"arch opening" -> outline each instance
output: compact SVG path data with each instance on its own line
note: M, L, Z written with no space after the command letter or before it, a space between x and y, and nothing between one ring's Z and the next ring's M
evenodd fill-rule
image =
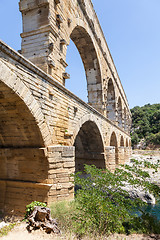
M86 121L82 126L79 131L77 135L74 143L75 149L75 170L76 172L80 171L84 172L84 164L90 165L94 165L98 168L104 169L105 167L104 147L101 135L97 126L94 122L90 121Z
M0 209L5 210L6 213L10 214L13 209L16 215L17 214L21 215L25 210L25 205L35 200L40 201L46 201L48 189L38 189L36 183L43 183L48 177L48 162L43 151L44 143L41 133L35 119L30 111L21 98L11 89L2 82L0 82L0 155L0 190L1 194L0 203Z
M115 121L116 121L116 107L115 96L115 92L113 83L111 79L110 79L108 83L107 94L107 116L110 120Z
M120 146L123 147L124 147L124 139L122 135L120 141Z
M101 74L100 67L95 47L90 36L84 28L80 26L76 26L73 30L70 36L70 38L73 42L77 48L82 60L84 66L87 83L88 99L88 103L99 111L102 111L102 93L101 78Z
M117 115L118 119L118 126L121 127L122 127L122 104L120 96L118 100L118 104L117 111L118 109L117 113L118 111L118 117Z
M67 72L71 73L70 74L70 79L68 80L66 80L65 84L66 88L70 90L72 92L77 96L83 100L83 101L88 102L88 97L87 84L85 71L83 63L81 57L77 48L73 41L70 38L70 43L67 49L66 61L68 65L67 68Z
M127 119L126 106L124 109L124 130L127 130Z
M118 164L118 145L117 138L115 132L113 132L110 138L110 146L114 146L115 148L115 163Z
M35 148L38 147L44 147L44 142L43 140L37 124L33 116L25 104L11 89L1 82L0 83L0 122L1 122L0 127L0 147L3 148L10 147L14 148L17 147L17 148L21 147L25 148L31 146Z
M128 147L128 139L126 139L126 147Z

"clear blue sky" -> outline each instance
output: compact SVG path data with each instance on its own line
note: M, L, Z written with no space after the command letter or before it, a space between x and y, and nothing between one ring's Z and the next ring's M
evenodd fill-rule
M141 106L147 104L160 103L160 0L93 0L94 7L96 11L103 31L105 36L113 58L122 83L127 96L130 107L131 108L137 105ZM9 45L16 50L20 49L21 41L20 34L22 31L22 26L21 15L18 9L18 0L1 0L0 11L0 38ZM67 62L70 66L65 70L71 74L71 79L67 81L67 87L84 100L87 101L87 96L85 75L82 62L78 53L73 43L72 42L68 48L67 57Z

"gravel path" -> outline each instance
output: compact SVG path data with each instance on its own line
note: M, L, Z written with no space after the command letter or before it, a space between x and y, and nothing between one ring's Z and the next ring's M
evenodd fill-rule
M7 236L1 238L1 240L52 240L79 240L73 235L63 235L47 234L43 231L39 230L33 231L32 233L28 233L28 232L26 229L26 223L22 223L16 226L15 226ZM156 235L152 235L148 236L144 235L134 234L127 236L125 235L116 234L109 236L105 236L98 238L94 239L97 240L107 240L105 239L112 240L151 240L157 239L155 240L160 240L160 236ZM83 238L81 240L93 240L93 238L87 237Z

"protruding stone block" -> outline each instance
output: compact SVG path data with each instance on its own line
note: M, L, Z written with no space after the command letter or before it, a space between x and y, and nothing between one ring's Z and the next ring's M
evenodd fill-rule
M54 0L55 4L60 4L61 0Z
M51 51L53 51L54 45L55 44L51 43L48 45L48 49Z
M49 67L54 68L55 68L55 64L53 60L49 59L51 60L48 60L48 63Z
M61 15L57 14L56 16L56 20L60 23L63 23L63 17L62 19Z
M70 79L70 73L69 75L66 71L64 74L63 72L63 78L66 79Z
M68 19L68 24L69 26L72 22L72 21L69 17Z
M60 61L60 62L65 68L69 65L63 60L65 59L61 58Z
M61 45L67 45L67 43L65 39L61 39L60 42Z

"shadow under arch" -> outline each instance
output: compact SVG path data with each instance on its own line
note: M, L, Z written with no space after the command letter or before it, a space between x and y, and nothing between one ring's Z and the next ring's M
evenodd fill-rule
M121 136L120 141L120 146L123 147L124 147L124 140L123 136Z
M91 38L91 37L85 28L81 26L76 26L72 31L70 35L70 38L73 42L77 48L82 60L84 66L86 77L87 82L88 98L88 103L99 111L102 112L102 86L101 75L100 66L98 58L95 47Z
M38 103L34 97L33 97L32 93L29 88L27 88L25 84L18 78L17 77L3 62L1 62L0 67L0 82L4 84L4 86L8 87L13 94L11 95L19 97L22 101L32 116L34 120L38 130L40 132L41 138L42 143L43 141L43 146L47 146L52 144L52 142L50 132L48 127L46 123L45 122L44 116ZM2 74L5 72L6 74ZM7 79L5 76L7 75ZM3 90L3 88L0 89Z
M124 130L128 129L127 128L127 114L126 107L124 107Z
M110 139L110 146L114 146L115 148L115 163L118 164L119 163L118 159L119 161L118 154L118 143L117 138L115 132L112 132Z
M89 120L82 124L82 125L76 137L74 142L75 150L75 170L76 172L81 171L83 172L84 168L84 164L93 165L97 166L95 167L104 169L105 167L104 147L102 138L99 130L95 122Z
M107 116L110 120L115 121L116 121L116 105L115 96L115 92L114 85L112 79L109 79L108 83L107 92Z
M117 111L118 117L117 115L118 119L117 118L118 121L118 126L121 127L122 127L122 102L120 96L118 99Z
M0 191L1 195L0 200L0 207L5 213L9 214L13 213L16 215L20 215L24 214L25 206L34 200L46 202L47 200L48 188L43 185L48 177L48 172L49 164L47 158L43 149L47 141L43 136L40 125L41 123L35 116L35 112L30 105L30 109L25 102L27 98L27 96L24 102L20 89L21 90L23 86L27 94L31 91L8 70L8 78L5 80L0 74L0 157ZM34 104L35 110L39 111L33 96L27 95Z
M128 147L128 139L126 137L126 147Z

